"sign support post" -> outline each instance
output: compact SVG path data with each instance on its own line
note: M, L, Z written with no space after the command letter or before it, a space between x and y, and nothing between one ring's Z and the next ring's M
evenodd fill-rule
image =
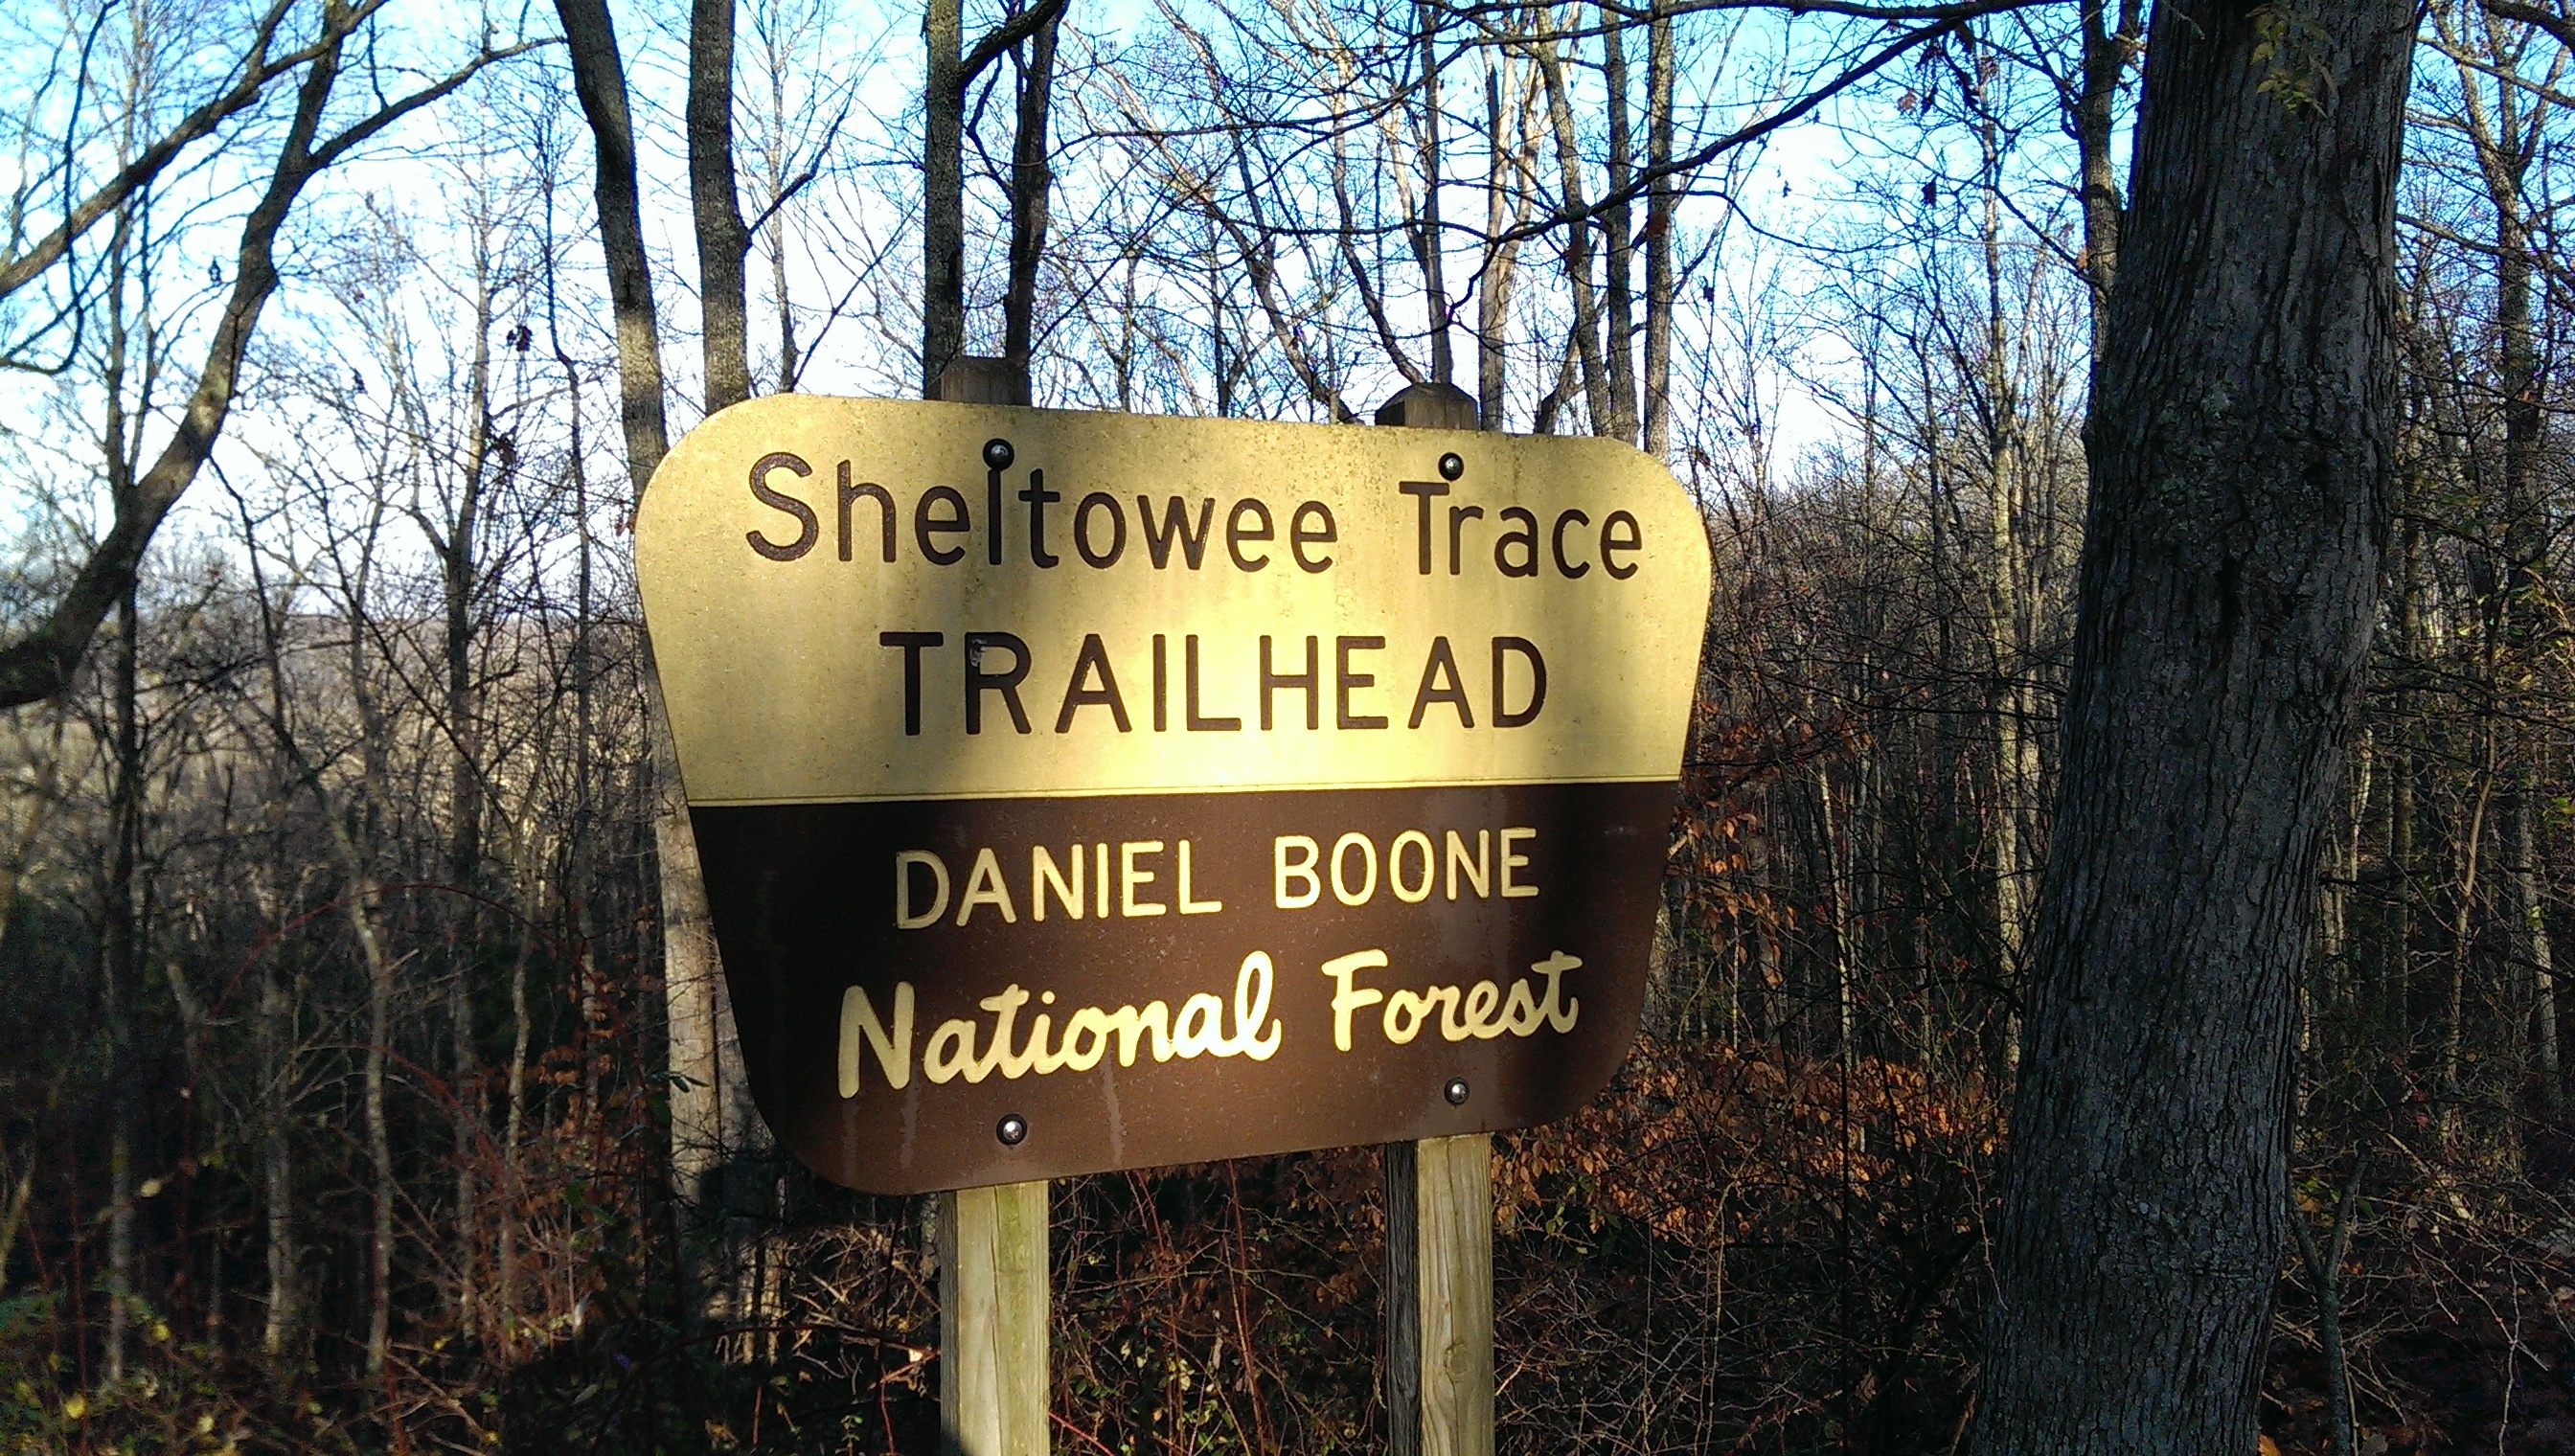
M1047 1456L1050 1381L1049 1183L1039 1180L940 1193L941 1411L942 1447L947 1456Z
M941 1192L938 1196L941 1335L941 1423L943 1456L1048 1456L1051 1348L1050 1344L1049 1182L1037 1180ZM1025 369L1001 359L963 356L945 368L933 393L942 400L974 404L1027 405L1031 398Z
M1383 1146L1387 1223L1386 1317L1388 1322L1386 1389L1390 1426L1388 1450L1395 1456L1489 1456L1494 1449L1491 1230L1490 1133L1477 1133Z
M1382 1152L1387 1226L1384 1288L1387 1364L1385 1382L1390 1456L1490 1456L1494 1449L1490 1133L1469 1134L1384 1145ZM1471 430L1479 426L1475 402L1454 386L1423 384L1400 390L1375 416L1378 426Z

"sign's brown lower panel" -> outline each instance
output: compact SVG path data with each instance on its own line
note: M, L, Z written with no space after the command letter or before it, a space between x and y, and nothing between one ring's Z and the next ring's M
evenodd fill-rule
M1674 788L1668 781L745 806L692 810L754 1099L783 1144L824 1176L860 1190L896 1193L1532 1125L1577 1110L1624 1058L1637 1026Z

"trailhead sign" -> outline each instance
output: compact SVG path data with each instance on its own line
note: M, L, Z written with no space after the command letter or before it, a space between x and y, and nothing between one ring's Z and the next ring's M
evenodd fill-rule
M694 430L660 467L636 521L638 571L754 1100L783 1144L827 1178L893 1194L1529 1125L1574 1111L1606 1082L1634 1038L1709 589L1710 557L1695 507L1661 466L1614 442L779 396L731 407Z

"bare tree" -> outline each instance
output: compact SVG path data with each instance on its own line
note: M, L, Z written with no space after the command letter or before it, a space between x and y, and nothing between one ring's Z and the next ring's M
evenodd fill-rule
M2239 1449L2254 1442L2259 1368L2280 1256L2295 979L2308 943L2319 835L2336 798L2372 623L2389 518L2395 363L2391 342L2394 194L2412 49L2412 6L2393 2L2297 10L2305 41L2265 65L2261 17L2231 4L2166 4L2153 17L2129 214L2093 418L2093 489L2053 852L2043 884L1985 1365L1969 1447L1979 1452ZM2185 417L2167 404L2183 396L2224 403Z
M1066 0L1042 0L1013 14L966 48L961 0L928 0L924 26L930 50L924 94L925 184L923 246L922 390L932 393L942 372L966 350L964 145L968 96L977 79L998 59L1042 31L1049 31L1064 12ZM1045 188L1027 188L1014 198L1015 213L1024 209L1034 236L1043 236ZM1054 40L1045 41L1049 62L1041 88L1051 81Z
M234 260L233 282L192 390L167 443L114 501L112 523L38 627L0 650L0 708L29 703L61 692L85 654L95 630L129 586L154 533L206 463L232 409L245 353L280 279L275 260L277 240L295 203L315 178L405 117L455 91L485 67L536 46L530 42L484 50L447 75L379 107L354 123L326 134L325 119L349 42L375 19L382 2L352 7L326 0L289 126L264 190L243 224ZM53 261L67 245L68 233L49 255L41 243L25 259ZM264 22L254 59L261 55L283 14ZM128 192L150 178L150 172L110 186Z

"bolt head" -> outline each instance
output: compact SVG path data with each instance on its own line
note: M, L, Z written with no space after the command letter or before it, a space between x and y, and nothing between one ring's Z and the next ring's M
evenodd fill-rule
M1016 1146L1025 1141L1029 1131L1028 1119L1017 1113L1009 1113L1000 1118L996 1126L996 1135L999 1141L1007 1146Z
M982 451L983 459L989 470L1007 470L1015 461L1015 450L1009 441L997 438L987 442Z
M1452 1077L1444 1085L1443 1094L1447 1102L1453 1105L1463 1105L1468 1099L1470 1090L1467 1081L1461 1077Z
M1459 479L1464 471L1464 463L1461 457L1454 453L1446 453L1441 456L1437 464L1439 474L1443 480L1453 482Z

